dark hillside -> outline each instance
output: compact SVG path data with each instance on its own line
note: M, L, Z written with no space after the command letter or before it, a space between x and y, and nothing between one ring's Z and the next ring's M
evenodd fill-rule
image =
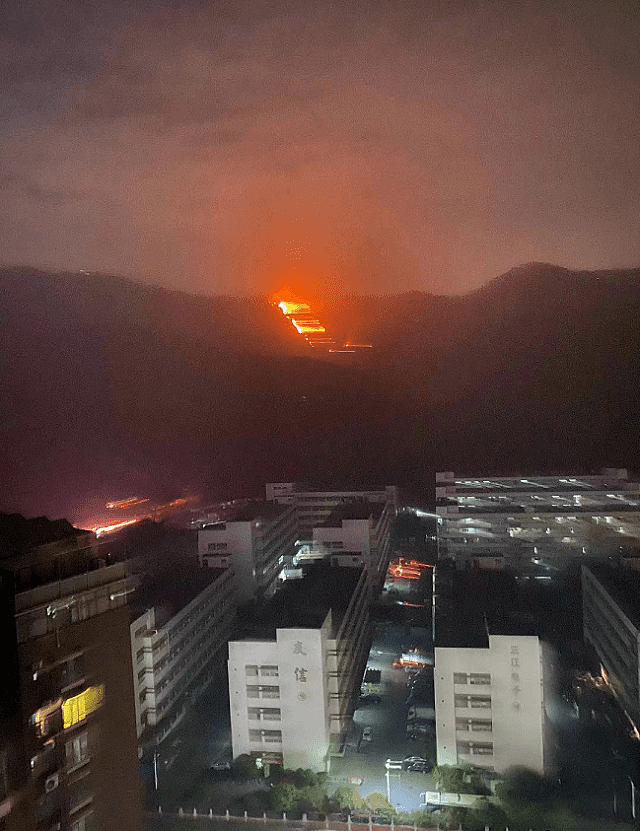
M529 264L501 276L478 291L462 297L437 297L416 292L384 298L342 298L321 311L327 326L356 342L373 343L371 354L352 364L314 357L283 317L262 299L202 298L97 275L45 273L26 269L0 271L0 344L3 380L0 509L77 516L88 499L133 493L169 495L186 486L213 497L260 494L264 481L309 477L331 484L396 483L429 495L435 469L498 472L563 469L582 471L605 465L640 468L636 426L640 383L640 271L579 273L544 264Z

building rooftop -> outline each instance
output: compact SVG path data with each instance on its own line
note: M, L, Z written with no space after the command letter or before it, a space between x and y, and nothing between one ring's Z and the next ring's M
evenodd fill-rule
M29 519L17 513L12 514L0 513L0 560L20 554L27 553L40 546L68 539L75 541L76 537L88 534L91 532L75 528L67 519L50 520L45 516Z
M341 506L333 510L324 522L318 524L316 527L341 527L343 520L362 520L371 517L376 521L380 516L384 509L384 503L375 503L364 501L351 503Z
M512 574L498 571L459 571L446 569L440 578L441 565L436 571L435 634L434 647L456 647L489 648L488 635L532 635L537 633L528 613L521 601L517 584Z
M640 631L640 573L634 569L627 566L615 566L604 564L591 564L582 566L592 574L635 627Z
M19 514L0 514L0 567L14 574L16 592L24 591L94 570L101 566L95 535L89 531L76 528L65 519L52 521L44 517L27 519Z
M256 520L272 521L286 512L291 510L291 506L286 504L280 504L273 502L252 502L239 508L237 512L233 513L227 522L250 522Z
M135 620L148 609L152 607L156 608L156 627L160 628L224 573L225 569L199 568L196 559L194 562L179 569L174 565L171 570L167 569L145 576L133 595L129 599L130 620Z
M319 628L325 620L327 613L331 608L334 627L337 631L362 575L362 568L341 569L333 567L325 561L318 561L308 566L303 579L286 582L282 589L264 606L251 610L246 610L243 621L244 625L243 638L250 640L275 638L275 630L279 628Z

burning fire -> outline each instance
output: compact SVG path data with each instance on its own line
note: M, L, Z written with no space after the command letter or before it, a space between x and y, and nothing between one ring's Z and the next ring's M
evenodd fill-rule
M333 354L353 353L372 348L371 344L365 344L339 343L330 336L327 330L309 304L300 298L296 297L287 289L283 289L270 298L272 304L278 308L291 323L298 333L304 337L311 347L319 347Z

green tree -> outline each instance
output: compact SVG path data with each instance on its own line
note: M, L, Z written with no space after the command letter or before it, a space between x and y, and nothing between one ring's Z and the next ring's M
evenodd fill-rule
M467 794L487 794L487 789L482 780L482 771L472 765L466 764L458 766L440 765L433 768L432 775L438 790L448 793Z
M295 784L298 788L313 787L317 785L317 775L310 769L304 769L300 768L295 771L294 780Z
M367 806L364 800L358 791L354 788L344 786L340 786L334 792L332 798L336 805L341 810L347 810L355 812L365 811Z
M379 816L389 820L396 815L396 811L394 807L382 793L372 793L367 799L367 803L372 815Z
M485 827L489 827L496 831L504 831L508 827L509 821L507 815L503 809L499 806L485 798L482 797L475 801L472 808L468 810L463 822L463 828L469 831L484 831Z
M276 785L271 789L270 796L270 802L272 810L278 813L289 812L293 811L299 802L300 796L298 788L294 785L290 783L282 783Z
M243 754L236 759L233 763L233 771L244 778L257 780L263 778L264 774L263 770L257 767L254 757L250 756L247 754Z
M505 779L496 789L502 807L508 818L508 825L511 831L571 831L575 826L575 817L568 807L557 796L557 788L555 782L530 769L517 767L507 772Z

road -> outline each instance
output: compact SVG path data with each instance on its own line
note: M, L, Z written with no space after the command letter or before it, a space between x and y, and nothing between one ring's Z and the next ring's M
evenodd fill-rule
M396 623L378 624L374 631L368 667L381 670L381 703L359 706L354 715L354 729L343 758L332 758L331 775L337 778L352 777L363 779L363 783L358 789L363 797L375 792L390 796L391 803L400 810L415 811L420 805L420 793L434 788L431 775L390 769L387 777L385 763L388 759L401 760L408 756L417 756L434 760L435 746L426 740L410 741L406 736L407 693L408 676L403 669L394 668L393 663L405 648L416 646L431 649L430 632L430 603L428 599L422 610L414 606L399 608L406 609L406 618L412 618L412 626ZM393 593L389 601L391 610L397 604L424 602L424 592L418 589L418 581L396 580L391 587ZM371 727L372 741L362 741L362 733L365 727ZM422 629L415 626L416 612L421 617ZM383 601L390 596L387 589L383 594Z

